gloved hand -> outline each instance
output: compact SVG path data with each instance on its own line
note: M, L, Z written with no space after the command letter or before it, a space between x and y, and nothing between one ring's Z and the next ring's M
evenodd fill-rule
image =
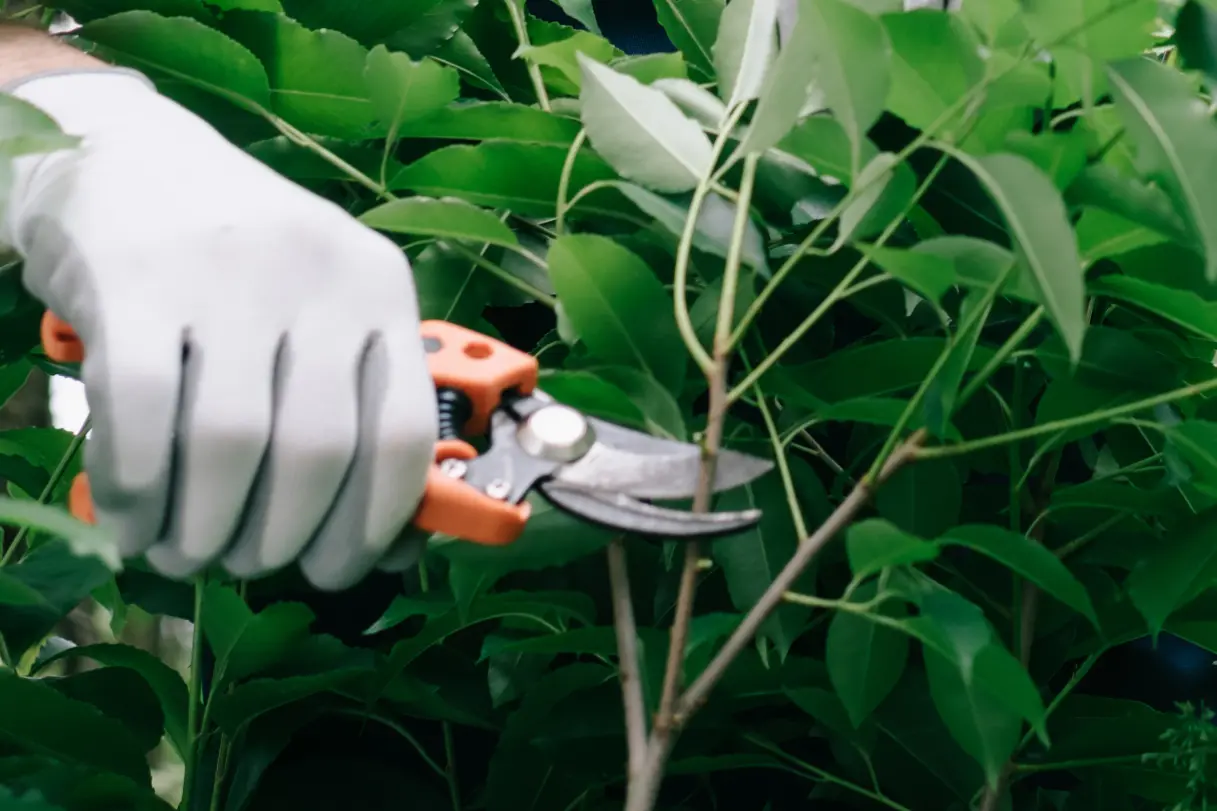
M24 283L33 294L76 329L87 350L81 373L94 423L84 454L98 522L116 527L124 556L146 553L150 564L165 574L182 578L219 559L233 574L251 578L298 560L306 577L319 589L348 588L381 562L421 499L437 433L435 391L426 366L411 268L400 249L337 206L297 186L229 143L207 123L157 92L141 74L117 69L35 76L7 90L48 112L68 133L84 137L78 149L21 158L0 239L24 257Z

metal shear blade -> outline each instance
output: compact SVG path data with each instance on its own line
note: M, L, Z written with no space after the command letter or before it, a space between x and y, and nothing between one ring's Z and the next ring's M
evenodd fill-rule
M761 515L757 510L717 513L693 513L646 504L639 499L682 499L694 496L700 474L702 452L697 445L656 437L578 413L541 392L515 400L510 406L511 417L497 414L492 431L492 451L483 458L488 467L495 456L494 465L511 485L511 492L521 494L534 486L557 506L589 520L622 530L674 537L692 537L730 533L755 523ZM769 471L773 465L769 461L726 450L718 458L713 493L746 484ZM543 460L563 457L563 462L546 464ZM484 476L489 467L477 473Z
M538 486L544 496L557 506L591 521L619 530L678 538L705 537L725 534L744 529L758 521L761 516L760 510L708 513L692 513L651 505L622 494L590 489L557 481L549 481Z
M589 419L596 433L597 442L582 458L561 468L553 477L560 482L585 488L609 490L642 499L681 499L693 497L700 473L701 449L692 444L657 438L594 419ZM717 493L749 483L772 469L772 462L725 449L719 453L712 491Z

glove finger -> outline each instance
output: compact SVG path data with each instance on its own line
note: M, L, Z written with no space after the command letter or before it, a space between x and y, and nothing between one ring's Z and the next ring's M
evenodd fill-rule
M183 346L181 329L151 319L139 319L106 326L90 333L81 373L92 418L92 431L85 450L85 465L98 522L116 527L120 554L129 557L139 555L157 540L165 519L173 457L173 434L180 393Z
M286 344L276 384L277 404L274 429L264 471L256 486L248 517L224 563L229 572L240 577L253 577L284 566L297 557L320 526L335 499L354 457L358 434L358 377L360 357L366 342L366 334L352 331L340 336L331 322L317 318L294 329Z
M224 550L237 530L271 435L273 408L273 385L278 344L274 335L263 333L238 342L230 336L199 335L191 342L184 370L182 406L180 412L175 483L166 542L183 557L207 565Z
M349 587L368 573L385 554L415 510L423 491L438 432L435 392L419 336L417 321L393 324L373 341L361 364L359 437L354 460L333 509L300 560L303 573L317 588L333 590Z

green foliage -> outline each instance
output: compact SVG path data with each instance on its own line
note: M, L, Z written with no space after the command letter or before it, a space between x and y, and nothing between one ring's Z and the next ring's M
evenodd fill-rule
M1090 678L1121 644L1179 638L1217 654L1214 523L1217 512L1217 207L1211 89L1217 78L1217 7L1204 0L967 0L959 13L904 12L887 0L797 0L798 19L780 37L776 0L654 0L674 53L626 56L602 36L588 0L558 3L585 31L538 20L520 0L59 0L82 23L77 42L145 74L251 155L398 241L411 260L423 312L499 336L539 357L546 391L592 414L677 439L712 435L707 394L725 358L723 445L781 461L770 476L719 497L716 508L763 508L759 525L703 545L683 683L714 672L716 655L815 530L846 504L843 530L795 580L674 743L658 808L816 807L907 811L1201 809L1212 800L1212 717L1151 684L1132 698ZM627 749L612 596L601 553L613 537L539 501L523 538L501 549L434 536L418 569L324 602L297 588L289 573L246 585L212 573L196 586L165 581L115 555L109 537L69 519L63 509L80 442L61 430L0 432L1 521L8 525L0 571L0 810L73 811L169 808L155 793L146 756L163 741L189 765L184 808L253 811L313 803L548 811L620 807L625 800ZM684 549L663 539L626 538L644 716L659 714ZM57 635L71 610L91 600L106 607L119 631L129 609L194 619L199 651L187 674L119 638L68 648ZM0 399L13 394L35 364L61 374L35 349L39 309L11 271L0 277ZM0 211L15 157L75 145L35 109L0 95ZM854 487L870 485L913 432L925 446L854 511Z

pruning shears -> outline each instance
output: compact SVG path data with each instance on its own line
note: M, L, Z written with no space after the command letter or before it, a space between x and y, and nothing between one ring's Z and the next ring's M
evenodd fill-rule
M424 494L412 522L417 529L494 547L511 543L523 532L532 511L526 496L534 490L555 506L592 523L631 533L689 539L735 532L759 520L760 510L696 513L650 504L652 500L679 500L693 497L700 471L701 450L697 445L657 437L589 416L558 402L538 388L539 366L536 358L488 336L445 321L423 321L421 329L439 407L439 435ZM41 340L48 358L61 363L79 363L85 349L72 327L47 310L41 324ZM731 451L721 451L717 460L714 493L746 484L772 469L769 461ZM80 521L95 521L86 475L76 477L69 494L69 509ZM489 436L489 449L481 455L465 437Z

